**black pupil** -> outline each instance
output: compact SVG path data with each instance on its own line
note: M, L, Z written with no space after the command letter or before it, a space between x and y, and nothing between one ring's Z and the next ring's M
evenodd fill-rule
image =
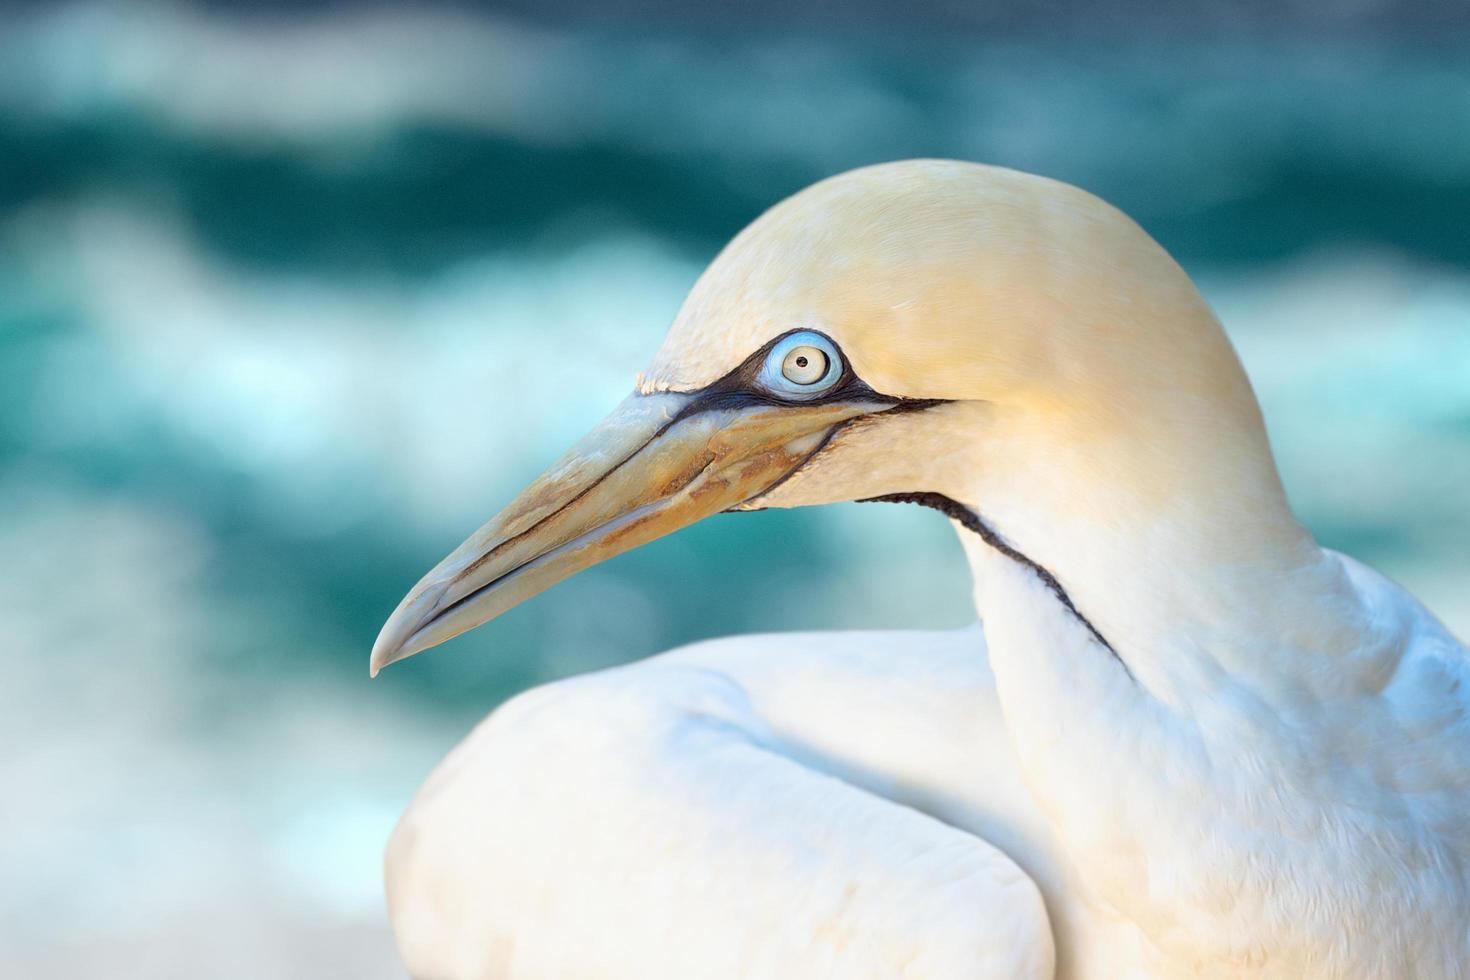
M796 360L796 366L805 368L808 364L808 359L805 355L800 355Z

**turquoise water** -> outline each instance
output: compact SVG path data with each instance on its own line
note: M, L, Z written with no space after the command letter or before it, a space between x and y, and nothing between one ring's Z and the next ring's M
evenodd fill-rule
M625 394L705 261L760 209L815 179L860 163L923 154L987 160L1072 180L1122 205L1181 259L1217 307L1258 385L1292 499L1318 536L1405 581L1464 636L1470 629L1470 58L1452 46L1379 42L1071 46L913 38L690 35L534 28L462 14L340 13L311 20L239 19L180 8L87 4L0 15L0 600L9 669L0 706L14 749L1 764L15 833L0 844L9 887L0 896L0 973L65 977L124 962L157 976L394 975L377 892L380 843L416 783L475 719L516 689L723 632L841 626L955 625L969 618L966 572L942 519L913 509L862 507L723 516L585 573L487 627L367 682L366 655L379 625L410 584Z

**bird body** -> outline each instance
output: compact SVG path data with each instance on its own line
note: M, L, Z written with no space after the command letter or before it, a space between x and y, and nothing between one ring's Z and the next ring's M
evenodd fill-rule
M736 237L695 286L636 393L515 502L428 575L394 612L374 652L374 670L472 627L585 566L718 511L882 498L931 503L953 518L973 571L982 632L794 635L723 640L528 693L499 710L440 768L403 820L389 851L390 904L403 956L418 980L506 977L1127 977L1453 977L1470 975L1470 656L1406 592L1350 559L1319 547L1289 511L1251 387L1223 331L1183 271L1127 217L1076 188L999 169L942 161L908 161L843 174L783 202Z
M955 634L792 634L717 641L531 691L501 708L446 760L402 821L389 853L390 905L408 966L415 977L563 977L632 978L1051 976L1051 931L1036 887L1011 859L976 833L997 804L1028 808L1000 729L978 629ZM1007 784L1004 802L977 786L986 754Z

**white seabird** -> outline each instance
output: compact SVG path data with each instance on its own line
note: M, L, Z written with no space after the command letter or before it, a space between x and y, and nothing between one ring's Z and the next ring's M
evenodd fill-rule
M974 574L980 626L949 633L815 633L728 638L530 691L498 709L438 768L402 820L389 846L387 890L404 963L417 980L529 978L1425 977L1470 977L1470 660L1464 647L1406 592L1351 559L1319 547L1288 509L1253 393L1228 340L1185 273L1127 217L1077 188L1011 171L956 162L914 161L861 169L815 185L772 209L739 235L700 278L636 393L534 484L423 579L388 620L373 652L373 671L472 628L589 565L721 511L884 497L933 505L953 518Z

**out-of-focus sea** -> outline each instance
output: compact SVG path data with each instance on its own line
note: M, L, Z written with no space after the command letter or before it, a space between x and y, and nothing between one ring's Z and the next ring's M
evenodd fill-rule
M523 687L724 632L847 626L952 626L969 619L967 572L943 519L915 509L849 506L721 517L585 573L481 630L367 681L367 653L379 624L412 583L620 398L654 350L688 286L723 241L766 206L815 179L864 162L931 154L997 162L1077 182L1127 209L1194 273L1236 340L1261 396L1292 501L1319 537L1400 579L1465 636L1470 615L1470 52L1447 43L1377 40L1054 44L862 35L707 34L533 27L461 12L379 7L288 17L96 2L0 11L0 695L0 806L0 975L11 977L397 977L380 898L380 845L417 782L482 713Z

